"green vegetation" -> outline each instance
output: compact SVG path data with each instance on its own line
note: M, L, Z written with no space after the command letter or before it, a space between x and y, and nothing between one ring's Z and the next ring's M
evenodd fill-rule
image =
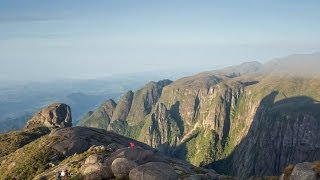
M214 142L214 136L215 136L213 131L206 131L202 129L198 129L194 136L185 143L186 149L186 160L197 166L211 163L214 159L213 158L213 154L217 153L212 149L213 145L217 142Z
M119 134L124 135L128 137L130 137L134 139L138 139L139 136L142 128L145 122L143 121L142 121L138 124L135 126L129 126L127 122L127 121L118 120L116 121L115 121L111 124L110 125L113 131Z
M32 179L38 174L42 173L48 168L48 164L51 159L50 159L54 154L54 152L50 145L60 139L53 137L44 137L39 139L27 145L15 152L9 155L4 157L4 164L0 168L0 179L5 177L8 179L26 179L24 180Z
M127 118L127 120L130 126L135 126L145 119L145 116L149 114L160 96L163 87L154 82L150 82L140 89L135 92L131 108Z
M94 127L98 128L107 129L108 126L110 122L110 118L104 113L102 109L98 109L98 110L94 112L91 116L87 116L85 117L81 120L80 121L78 125L81 126Z
M143 121L139 122L137 125L133 126L129 126L126 133L126 136L130 137L134 139L138 139L138 138L141 133L140 134L142 127L143 127L145 122Z
M39 128L33 129L24 129L19 131L15 131L5 134L0 135L0 157L6 156L7 155L13 152L31 142L49 133L51 131L47 128L43 127Z

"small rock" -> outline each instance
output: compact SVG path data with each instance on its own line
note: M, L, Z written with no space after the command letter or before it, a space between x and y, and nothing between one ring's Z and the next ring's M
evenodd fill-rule
M207 173L206 174L207 179L213 180L218 179L219 179L218 176L218 174L217 173L209 172Z
M106 150L110 152L114 152L119 149L118 145L114 143L110 143L112 144L107 145Z

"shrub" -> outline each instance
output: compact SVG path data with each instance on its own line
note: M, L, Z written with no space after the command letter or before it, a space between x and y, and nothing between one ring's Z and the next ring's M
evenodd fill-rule
M313 169L317 174L319 178L320 176L320 161L316 161L316 163L315 161L313 165Z

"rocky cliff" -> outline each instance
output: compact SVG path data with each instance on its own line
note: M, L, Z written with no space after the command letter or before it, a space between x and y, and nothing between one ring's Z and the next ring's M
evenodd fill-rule
M48 106L42 109L27 122L26 128L32 129L33 128L45 126L44 127L52 128L61 127L71 127L72 125L72 121L71 110L69 106L65 104L57 103Z
M87 116L81 119L81 121L77 124L81 126L98 127L106 129L110 123L112 119L113 115L117 105L112 99L109 99L94 112L88 112Z
M221 172L241 177L273 175L280 175L282 170L289 164L294 164L305 161L311 161L319 159L319 134L318 130L320 121L318 113L320 109L319 105L320 95L320 78L319 74L306 75L296 74L297 62L311 65L315 62L313 55L304 55L302 61L295 61L294 66L290 67L287 59L277 61L278 66L268 63L263 65L256 62L248 63L218 71L207 72L177 80L163 87L161 93L155 93L159 96L151 96L148 85L135 93L136 100L131 101L130 111L126 119L112 122L108 128L116 132L136 139L146 143L170 155L184 159L195 165L208 166L216 169ZM285 67L285 71L280 70ZM144 98L140 98L142 93Z
M71 109L68 105L59 103L55 103L43 108L38 112L29 120L24 128L20 130L16 131L9 132L5 134L0 134L0 158L12 153L26 145L49 133L53 130L57 128L67 127L71 127L72 125Z

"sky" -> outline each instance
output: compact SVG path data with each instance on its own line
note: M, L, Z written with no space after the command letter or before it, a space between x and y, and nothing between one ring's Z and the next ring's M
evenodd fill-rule
M0 0L0 79L29 81L34 80L43 80L59 78L97 78L111 75L138 72L192 69L207 70L248 61L265 61L292 54L320 52L320 1L316 0L303 1L299 0L257 0L229 1L201 0L163 0L159 1L141 0L32 0L28 1L14 0Z

